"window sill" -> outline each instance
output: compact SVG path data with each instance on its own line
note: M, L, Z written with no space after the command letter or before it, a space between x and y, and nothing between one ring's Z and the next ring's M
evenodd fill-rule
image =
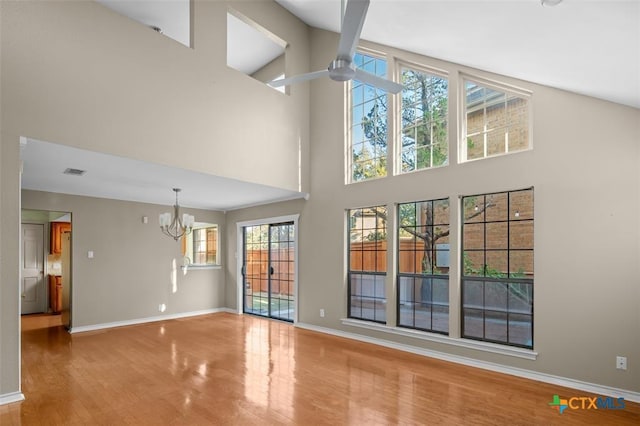
M349 181L345 183L345 186L355 185L367 182L375 181L387 178L389 176L387 173L387 175L371 177L364 179L356 181L350 180Z
M392 176L398 176L409 175L422 172L426 172L426 171L442 169L449 166L449 162L447 160L447 163L440 165L428 167L406 171L398 171Z
M462 164L471 163L479 161L484 160L499 158L533 151L533 147L531 146L524 149L516 151L511 151L503 153L495 154L484 157L475 158L471 159L464 159L460 158L457 164Z
M221 269L223 265L216 264L218 265L190 265L186 266L187 270L197 270L216 269ZM181 266L181 269L185 270L185 266Z
M532 350L477 341L459 338L454 338L447 336L415 330L392 327L386 325L365 321L345 318L340 321L344 325L367 329L427 341L471 349L503 355L532 360L537 360L538 353Z

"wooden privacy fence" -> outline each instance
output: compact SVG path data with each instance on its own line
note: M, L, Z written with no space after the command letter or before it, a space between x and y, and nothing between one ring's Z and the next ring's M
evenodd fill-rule
M519 278L533 277L533 250L527 248L532 246L532 228L530 234L523 233L512 239L511 245L517 247L528 247L524 249L515 249L507 250L507 241L502 247L490 241L486 245L493 249L486 252L478 250L468 250L465 254L465 267L470 267L476 270L482 270L484 263L489 269L501 274L518 274ZM387 241L364 241L351 243L350 250L350 271L358 271L387 273ZM424 272L425 260L425 245L423 241L405 240L399 240L398 271L402 273L411 273L420 274ZM450 257L449 244L436 242L431 260L434 272L447 274L450 266ZM483 235L477 236L477 231L467 233L465 239L472 248L482 246L474 241L482 239ZM496 247L494 250L492 246L493 243Z
M387 272L386 262L387 252L387 241L365 241L351 243L350 251L350 269L354 271ZM399 271L405 272L420 273L423 269L423 262L425 246L422 241L406 240L401 240L399 246L400 253L398 257L399 267ZM448 246L442 246L437 244L438 254L433 259L435 266L438 266L442 273L449 269Z
M293 295L294 287L294 249L292 248L271 250L271 267L273 268L271 292L276 294L285 295ZM266 249L262 250L246 250L246 280L247 292L253 294L259 292L267 292L269 284L269 250Z
M364 241L350 243L350 271L387 272L387 241ZM271 291L276 294L293 295L294 268L295 268L293 248L271 250L271 264L273 270ZM260 249L246 251L246 284L250 292L267 292L268 288L269 251ZM398 261L399 271L409 273L419 273L423 272L424 245L423 241L405 240L400 240ZM449 267L449 255L448 246L436 244L437 253L432 260L441 273L446 273ZM528 253L513 252L511 259L512 263L522 263L528 266L528 261L520 261L518 257L527 256ZM502 266L502 262L491 262L497 269L506 271L506 264ZM473 264L481 265L483 261L479 260ZM524 272L530 273L527 267Z

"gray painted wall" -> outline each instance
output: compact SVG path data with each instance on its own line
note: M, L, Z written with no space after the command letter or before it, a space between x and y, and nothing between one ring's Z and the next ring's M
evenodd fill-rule
M224 306L224 273L222 269L188 269L185 276L179 268L182 264L181 243L162 234L157 223L159 213L170 211L172 207L97 198L23 190L22 195L22 207L32 209L69 211L72 215L72 275L73 279L72 318L72 328L92 325L219 308ZM191 209L180 209L195 216L197 222L218 223L222 234L225 220L225 213ZM171 279L174 258L177 265L177 285L174 291ZM94 258L88 259L87 251L94 251ZM163 303L167 310L161 313L158 307ZM142 220L143 216L148 216L148 223L144 224ZM226 242L222 237L221 244Z
M20 263L19 259L20 247L20 192L19 187L20 165L18 160L19 156L19 141L17 137L11 138L14 143L7 142L9 138L5 131L5 127L3 123L0 130L0 161L2 161L0 169L0 185L2 185L0 192L0 321L0 396L13 393L19 391L20 344L19 327L19 281Z
M450 106L450 166L344 186L344 112L341 107L345 89L328 81L314 81L311 91L311 195L301 219L301 251L311 247L314 255L301 258L301 321L358 333L367 333L341 324L339 320L346 316L345 259L345 210L349 208L410 201L448 197L452 200L452 242L457 240L458 196L535 186L535 349L540 355L535 362L404 338L368 333L377 337L492 362L636 391L640 390L640 310L639 261L640 211L639 198L640 110L488 73L396 50L368 44L373 48L407 60L448 71L453 96ZM456 164L457 83L461 72L503 82L532 91L534 150L465 164ZM312 31L312 69L319 68L329 57L337 36L328 32ZM459 251L452 243L451 305L453 322L450 335L458 334L459 302L457 263ZM627 372L615 369L615 355L626 355L630 361ZM387 295L393 294L394 279L390 276ZM324 320L317 315L320 308L328 309Z
M235 222L273 216L300 213L299 300L300 322L494 363L639 392L640 388L640 250L640 175L640 110L517 80L372 44L365 44L370 48L410 61L448 71L453 94L450 109L450 166L349 185L344 184L344 131L343 86L326 80L315 80L311 86L311 196L308 202L285 203L232 212L227 215L228 257L235 253ZM449 197L451 201L451 219L450 336L459 337L460 297L459 293L458 196L535 187L535 291L534 348L540 355L533 361L343 325L341 320L347 316L346 260L346 209L383 204L392 212L395 203ZM461 72L513 85L533 92L533 150L464 164L456 164L457 81ZM320 69L330 58L338 36L328 32L312 30L312 69ZM236 268L227 269L227 305L235 307ZM628 356L628 371L615 370L616 355ZM387 299L393 300L395 289L394 276L387 274ZM326 317L319 317L320 308L325 309Z
M299 86L286 96L245 75L226 66L226 19L228 7L233 7L288 42L285 70L291 75L308 71L308 27L271 0L213 2L195 0L193 4L193 48L188 48L94 2L0 2L1 81L0 154L0 238L0 396L19 392L19 324L18 303L20 200L20 173L19 140L21 136L277 187L307 192L309 184L308 86ZM138 317L157 312L159 294L146 306L86 307L75 318L87 323ZM116 254L106 241L103 247L94 249L109 258L98 257L86 268L111 269L100 264L104 260L123 262L130 271L138 267ZM179 295L173 302L174 309L197 309L201 304L189 296L183 301ZM79 292L79 300L97 303L107 290L95 288L90 292ZM148 295L151 279L140 283L127 282L121 286ZM102 237L86 232L86 246L73 247L83 251ZM194 288L205 289L202 284L193 284Z
M367 45L405 59L449 71L452 90L461 72L509 83L533 92L533 151L463 164L455 164L457 95L454 91L450 110L451 166L344 186L344 86L321 80L311 83L311 102L307 107L303 86L292 88L292 97L283 96L245 76L239 76L226 69L217 58L207 58L192 52L179 53L152 38L153 34L91 5L37 6L31 3L8 6L2 1L2 46L4 59L8 33L12 36L11 61L2 60L2 119L0 223L0 317L0 395L18 390L18 239L20 198L18 136L22 135L167 164L295 189L298 181L289 165L272 176L258 166L265 154L282 166L291 161L293 140L299 132L303 142L303 191L307 181L312 198L228 213L223 233L227 241L223 282L226 290L214 297L235 309L235 222L300 213L300 321L481 360L640 392L640 146L640 110L622 106L375 45ZM455 201L459 195L535 186L535 350L540 353L536 362L348 327L339 321L346 316L345 209L356 207L444 197ZM322 69L331 59L338 39L335 34L312 29L310 69ZM199 20L207 19L211 37L196 37L195 44L224 58L215 23L222 20L221 5L203 4ZM255 133L243 120L237 94L260 105L255 113L259 144L255 158L237 157ZM125 261L110 251L120 243L117 238L94 247L100 237L88 231L78 250L81 254L92 247L100 261L103 251L115 261ZM458 329L457 248L452 244L451 304L453 337ZM161 88L176 77L188 86L159 95L146 83L139 92L136 77L151 75ZM173 149L175 140L185 141L187 148L205 148L213 142L212 155L181 156ZM100 79L99 66L112 70L123 65L142 67L127 77ZM157 299L135 311L126 306L116 313L119 318L152 313ZM97 65L82 62L80 75L65 75L76 58L89 56ZM630 363L627 372L615 370L615 355L626 355ZM121 111L123 98L135 105L134 121ZM89 322L117 317L98 309L95 316L85 315ZM296 33L299 49L307 49L307 33L303 29ZM452 239L457 238L457 208L452 208ZM130 90L152 96L150 101L130 99ZM82 302L96 303L90 291L80 295ZM138 218L126 228L131 232L141 232ZM194 301L176 301L183 309L192 309ZM115 208L123 221L128 219L127 208ZM98 265L87 263L85 281ZM165 115L171 118L166 126L155 127ZM293 68L305 69L306 54ZM215 89L203 89L213 75ZM81 30L88 34L83 40L72 37ZM177 105L168 105L167 100L178 95ZM310 146L305 138L306 125L310 128ZM142 61L136 53L141 49L148 53ZM281 28L289 27L289 15L283 19ZM389 294L393 294L393 277L389 276ZM103 103L90 108L96 95ZM137 284L129 282L121 288L123 292ZM247 2L242 7L269 7ZM326 310L326 318L318 317L320 307ZM112 25L119 25L121 32L110 32ZM78 210L94 208L79 202ZM221 109L228 115L218 120ZM160 256L169 260L170 250Z
M302 85L285 97L257 80L226 66L226 21L228 8L233 7L289 43L285 65L289 74L306 71L308 64L308 28L273 1L193 1L193 50L95 2L7 2L2 13L3 120L17 135L252 182L293 190L309 184L299 179L299 144L308 156L308 89ZM184 156L185 151L198 154Z

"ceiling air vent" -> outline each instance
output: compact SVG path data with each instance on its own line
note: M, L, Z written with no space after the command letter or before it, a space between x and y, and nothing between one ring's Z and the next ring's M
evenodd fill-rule
M72 168L67 168L63 173L68 175L77 176L81 176L85 174L87 172L84 170Z

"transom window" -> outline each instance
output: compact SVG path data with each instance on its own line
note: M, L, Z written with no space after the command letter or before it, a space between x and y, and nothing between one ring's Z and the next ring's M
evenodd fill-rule
M446 165L448 161L448 143L447 122L448 100L448 80L440 76L403 66L401 70L401 80L403 85L401 111L401 138L400 173Z
M387 252L387 242L386 227L387 211L385 206L374 207L349 210L348 215L349 234L348 251L349 270L348 275L349 298L348 309L348 317L386 323L386 301L385 280L387 268L386 262Z
M349 165L349 182L356 182L387 175L387 93L382 90L353 79L351 83L350 109L351 113L349 134L350 138L349 150L350 154ZM353 60L358 67L375 75L386 78L387 72L387 60L362 53L356 53Z
M449 324L448 318L449 312L449 199L427 201L398 204L398 240L397 245L398 273L397 277L398 297L397 313L399 326L448 334Z
M522 151L530 148L529 121L529 102L528 95L518 94L492 85L484 84L468 79L463 79L463 132L460 149L461 162L500 155L512 152Z
M395 175L449 165L449 137L448 133L449 81L447 72L419 66L400 63L398 77L387 75L388 65L386 59L366 53L359 52L353 57L357 66L380 77L397 80L404 85L394 108L388 109L388 103L395 98L383 91L354 79L350 82L348 94L348 124L346 182L350 183L388 176L391 169ZM532 148L531 127L531 91L475 77L456 74L453 78L460 94L459 113L455 122L460 134L457 159L459 163L528 150ZM391 160L392 168L387 165L388 142L390 134L394 143L394 154Z
M462 229L462 337L524 347L533 349L533 293L534 271L533 267L534 243L533 189L462 197L463 224Z

